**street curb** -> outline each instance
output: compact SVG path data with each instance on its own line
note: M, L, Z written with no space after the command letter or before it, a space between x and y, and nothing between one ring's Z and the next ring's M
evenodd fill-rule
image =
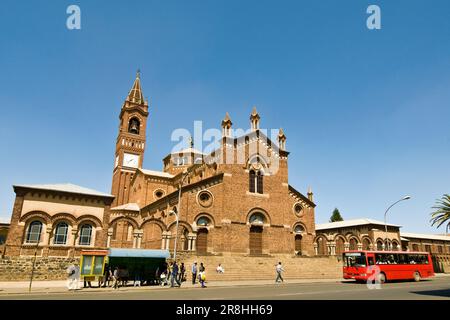
M106 292L129 292L138 291L167 290L172 288L169 286L146 286L144 287L133 287L123 288L115 290L110 287L106 288L83 288L79 290L71 291L67 290L69 289L54 288L61 291L47 291L52 288L44 288L44 290L39 290L28 292L1 292L5 289L0 289L0 296L15 295L43 294L74 294L78 292L81 293ZM228 284L219 284L215 281L214 284L209 286L209 288L243 287L258 286L263 286L272 285L276 283L246 283L242 284L238 283ZM323 283L344 282L348 280L342 279L311 279L311 281L305 281L297 282L300 280L295 280L286 282L283 284L300 284ZM200 286L183 286L179 289L191 289L200 288Z

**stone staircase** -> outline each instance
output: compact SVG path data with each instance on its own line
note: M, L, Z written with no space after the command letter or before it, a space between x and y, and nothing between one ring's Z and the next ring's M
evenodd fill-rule
M191 278L191 266L194 261L198 262L198 266L202 261L206 269L207 281L225 281L248 280L274 280L276 276L275 267L278 262L281 261L284 269L283 276L286 279L336 279L342 277L342 262L339 262L336 257L300 257L289 255L277 255L253 257L237 254L215 256L211 255L203 256L188 255L176 257L180 262L184 262L186 267L188 282ZM225 271L223 274L217 274L216 268L220 262Z

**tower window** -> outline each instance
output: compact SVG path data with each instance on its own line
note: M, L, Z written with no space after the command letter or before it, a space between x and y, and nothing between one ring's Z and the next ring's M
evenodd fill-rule
M135 134L139 134L140 128L140 121L136 118L131 118L129 122L128 131L130 133Z

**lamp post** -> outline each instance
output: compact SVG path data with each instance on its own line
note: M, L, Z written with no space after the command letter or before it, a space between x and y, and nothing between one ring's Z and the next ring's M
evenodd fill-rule
M29 288L29 292L31 292L33 278L34 276L35 265L36 261L37 253L40 241L41 235L42 230L41 230L38 237L35 248L33 261L32 265L32 269L30 279Z
M396 204L402 201L407 200L411 198L410 196L406 196L401 199L397 201L388 207L386 211L385 212L384 216L385 230L385 243L383 245L385 250L386 250L386 246L388 238L387 235L387 229L386 216L389 210Z
M177 243L178 233L179 221L179 217L181 210L181 194L183 183L185 179L188 175L188 171L184 170L183 173L182 177L180 181L179 187L178 202L178 208L179 209L175 208L176 209L171 211L171 214L174 214L176 218L176 233L174 245L174 261L176 261Z

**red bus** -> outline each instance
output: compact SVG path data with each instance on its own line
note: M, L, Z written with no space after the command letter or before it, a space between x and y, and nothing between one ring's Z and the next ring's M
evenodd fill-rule
M416 281L421 281L419 279L434 276L434 271L431 256L428 252L383 251L347 251L343 253L343 275L344 279L354 279L359 282L366 281L371 277L369 280L376 280L373 275L375 273L380 283L391 280L406 280L410 279ZM379 274L376 269L376 267L379 267Z

